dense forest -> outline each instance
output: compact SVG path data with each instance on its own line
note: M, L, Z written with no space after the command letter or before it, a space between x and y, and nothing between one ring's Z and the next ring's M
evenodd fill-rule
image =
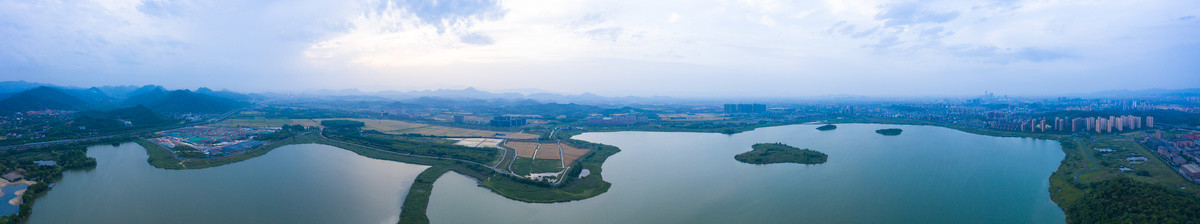
M807 164L819 164L827 162L827 155L823 153L814 150L797 148L780 143L759 143L752 145L751 151L735 155L735 159L743 163L758 164L790 163Z
M1118 178L1094 184L1085 196L1067 210L1070 223L1154 223L1161 224L1184 223L1200 223L1200 199L1190 195L1185 195L1179 191L1158 185L1139 182L1128 178Z

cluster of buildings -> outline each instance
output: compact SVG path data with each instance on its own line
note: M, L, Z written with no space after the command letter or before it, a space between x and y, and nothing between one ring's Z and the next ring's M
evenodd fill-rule
M1150 149L1155 149L1156 154L1169 164L1179 168L1179 172L1190 178L1194 181L1200 181L1200 167L1196 163L1200 158L1200 132L1194 131L1188 131L1187 133L1169 134L1161 130L1146 131L1144 142Z
M649 122L648 117L634 114L620 114L622 115L617 115L601 117L595 117L588 119L583 122L585 125L598 126L628 126L632 125L645 124Z
M1095 117L1066 118L1056 117L1052 119L1032 119L1021 123L1019 130L1030 132L1085 132L1106 133L1121 132L1127 130L1134 130L1144 128L1154 128L1154 118L1151 116L1142 117L1130 115L1123 116Z
M762 104L724 104L724 112L729 114L738 113L762 113L767 111L766 105Z
M490 126L501 127L516 127L523 126L528 124L527 119L518 117L508 116L495 116L490 122Z
M193 148L207 155L219 155L237 152L255 147L267 143L262 141L254 140L252 136L271 133L277 129L263 128L244 128L222 127L211 127L197 126L164 131L157 133L165 136L149 140L169 149L173 149L178 146L183 145Z

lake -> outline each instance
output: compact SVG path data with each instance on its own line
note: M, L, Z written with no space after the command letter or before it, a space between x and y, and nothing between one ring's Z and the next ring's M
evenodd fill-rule
M573 202L546 204L524 203L504 198L476 185L475 180L450 172L436 182L428 209L430 220L435 223L844 223L1064 223L1064 212L1050 200L1048 179L1064 156L1057 141L983 136L940 127L867 124L841 124L835 131L817 131L814 124L763 128L739 134L636 132L585 133L574 138L621 147L622 151L610 157L603 166L603 177L613 185L608 192L593 198ZM828 154L828 163L816 165L783 164L757 165L740 163L733 159L734 155L751 150L752 144L778 142L801 148L808 148ZM883 136L873 131L883 128L901 128L904 132L897 136Z
M636 132L585 133L574 138L621 147L622 151L610 157L603 166L603 177L614 185L607 193L581 201L547 204L525 203L506 199L476 185L476 180L451 172L436 181L428 212L433 223L853 223L1064 223L1064 214L1050 199L1048 178L1064 156L1057 142L1024 138L1005 138L976 135L939 127L866 124L844 124L832 131L817 131L814 124L763 128L739 134ZM145 149L134 143L91 146L87 154L99 162L94 170L66 172L54 189L36 201L30 223L395 223L408 188L425 166L371 159L331 146L311 144L286 146L242 162L199 170L166 170L148 166ZM750 150L752 144L775 142L828 153L829 162L817 165L782 164L758 165L739 163L732 156ZM875 129L901 127L901 136L876 135Z
M146 162L148 157L144 148L134 143L125 143L118 146L102 145L90 147L87 154L97 159L98 165L94 170L65 172L62 180L50 191L35 202L29 223L307 223L396 223L404 198L416 175L428 167L367 158L332 146L311 144L286 146L278 148L262 156L233 164L197 170L169 170L154 168Z

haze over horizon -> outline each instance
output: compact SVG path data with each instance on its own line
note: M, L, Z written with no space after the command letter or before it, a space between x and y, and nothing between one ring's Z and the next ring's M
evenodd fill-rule
M815 1L799 2L761 1L584 1L561 2L527 1L215 1L95 1L65 2L0 0L0 81L22 80L76 86L159 84L171 88L207 87L247 92L296 91L308 89L415 90L476 88L496 92L529 89L575 94L589 92L606 96L744 97L794 97L836 95L888 96L977 95L986 90L1009 95L1053 95L1127 89L1200 88L1200 7L1200 2L1190 1Z

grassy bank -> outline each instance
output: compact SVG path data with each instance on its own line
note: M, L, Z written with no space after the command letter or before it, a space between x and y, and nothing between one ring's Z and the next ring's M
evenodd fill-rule
M403 204L399 223L406 224L430 223L427 216L427 206L436 180L445 173L450 171L449 167L445 166L432 166L418 175L411 186Z

